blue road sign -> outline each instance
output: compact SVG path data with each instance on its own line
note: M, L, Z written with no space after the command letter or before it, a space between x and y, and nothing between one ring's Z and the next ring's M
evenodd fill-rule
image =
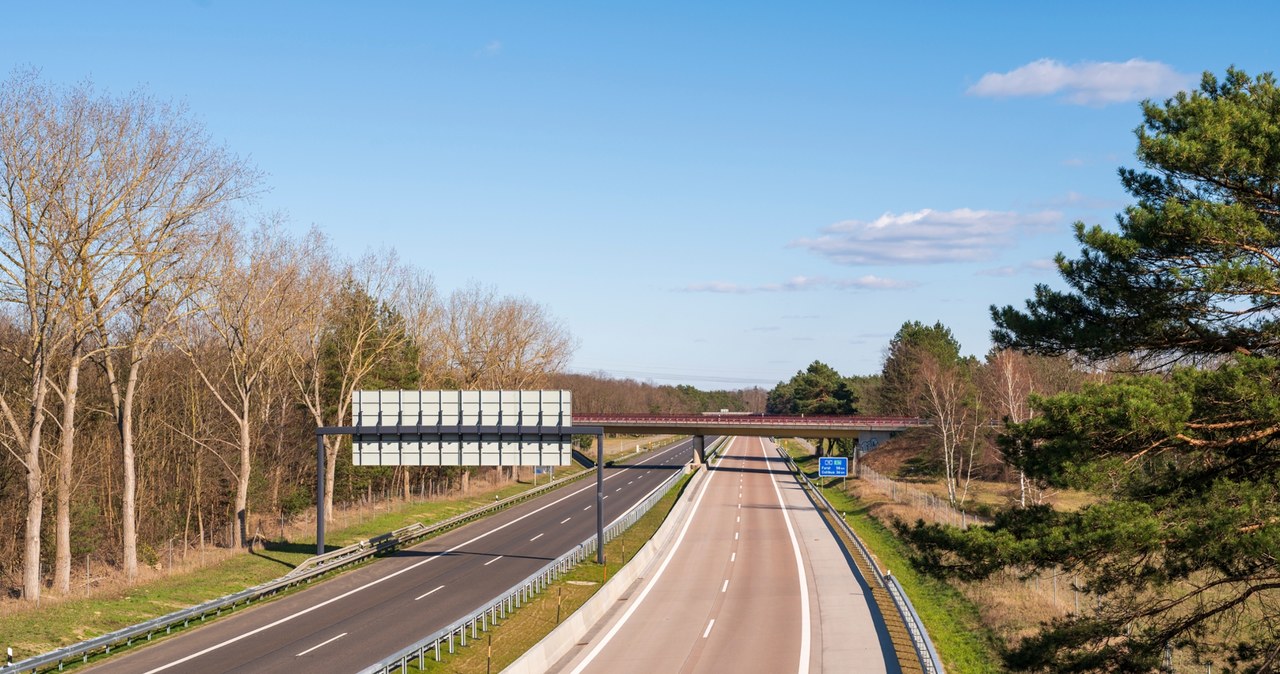
M847 477L848 473L848 457L819 457L819 477Z

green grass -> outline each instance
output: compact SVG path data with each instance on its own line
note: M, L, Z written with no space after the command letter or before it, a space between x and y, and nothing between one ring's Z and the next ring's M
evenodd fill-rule
M428 654L423 670L416 668L417 660L411 661L408 671L473 674L499 671L509 665L549 633L563 620L589 600L607 579L615 575L656 532L686 487L691 476L684 476L647 514L620 536L606 545L606 565L602 566L592 561L581 563L554 583L546 590L474 641L468 639L468 646L449 655L445 648L442 661L438 663Z
M831 486L823 486L823 493L832 506L843 514L847 523L880 562L881 567L889 569L902 586L925 625L947 671L959 674L999 671L1002 667L998 654L998 642L992 631L982 623L977 607L956 589L942 581L917 573L908 561L908 552L904 544L878 520L868 513L868 506L841 490L839 481L829 479ZM796 463L811 479L817 480L817 459L811 454L790 443L785 443Z

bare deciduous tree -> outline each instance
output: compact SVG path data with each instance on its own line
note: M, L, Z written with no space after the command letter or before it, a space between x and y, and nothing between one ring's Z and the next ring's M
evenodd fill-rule
M946 473L945 478L949 501L953 507L959 507L966 501L975 465L979 455L982 417L970 370L971 363L963 359L950 363L944 362L931 353L920 353L918 357L918 378L922 393L920 401L923 410L932 422L931 429L938 439Z
M533 388L544 385L546 375L563 370L576 345L568 331L542 306L523 298L498 296L493 289L475 285L453 292L444 307L442 319L436 322L426 340L427 356L426 376L435 378L438 385L470 389Z
M225 237L215 254L216 276L210 276L195 300L200 308L199 320L188 321L181 348L204 384L235 425L237 437L234 443L239 459L237 468L229 468L235 480L233 546L243 546L247 533L247 509L253 445L253 409L259 398L258 387L287 354L291 332L297 328L294 319L295 302L304 289L298 244L271 226L264 226L249 235Z
M429 278L398 263L393 254L370 255L339 268L335 254L319 241L308 247L307 280L307 295L316 298L295 314L299 329L296 335L297 344L288 368L303 402L317 426L343 426L349 419L354 393L362 388L376 368L402 359L414 350L415 325L429 319L436 300ZM326 458L324 517L331 520L339 437L324 437Z

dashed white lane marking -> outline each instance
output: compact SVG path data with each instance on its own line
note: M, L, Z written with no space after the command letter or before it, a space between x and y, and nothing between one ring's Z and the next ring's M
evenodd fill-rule
M299 653L294 657L300 657L334 641L347 635L349 633L345 632L336 636Z
M415 598L415 601L419 600L428 596L443 588L445 585L441 585Z
M715 619L711 619L709 623L704 632L703 637L704 639L708 637L710 633L715 622Z
M488 562L485 563L484 566L487 566L503 558L505 556L499 555L501 556L496 557Z
M736 519L736 520L739 524L741 520L741 518L739 515Z
M739 533L737 532L735 532L734 537L734 541L739 540Z
M535 541L545 535L545 532L537 535L531 538L530 541L531 542Z
M731 554L731 560L730 558L731 563L735 562L736 560L736 552L732 553Z
M662 562L636 598L631 601L629 607L618 620L573 670L569 674L581 674L599 654L625 624L643 602L668 567L676 552L684 539L710 483L719 472L711 470L691 506L685 522Z
M618 492L622 490L622 488L620 487L615 489L615 492Z
M566 518L560 522L560 524L564 524L565 523L571 519L571 517L568 517Z
M260 633L322 608L364 590L401 575L439 558L439 556L432 556L359 586L339 595L289 614L275 621L228 639L199 651L153 668L143 674L154 674L171 668ZM558 504L591 488L590 484L567 494L511 521L482 533L443 552L452 552L484 538ZM642 465L679 449L679 444L642 461ZM615 473L604 478L609 480L623 473ZM593 506L588 506L583 510L588 510Z
M722 593L726 593L728 585L730 580L726 579L723 584L722 587Z

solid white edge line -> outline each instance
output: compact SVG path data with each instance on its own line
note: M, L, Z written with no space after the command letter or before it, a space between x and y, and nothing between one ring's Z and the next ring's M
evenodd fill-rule
M444 588L444 585L441 585L415 598L415 602L430 595L439 590Z
M301 610L272 622L208 647L204 649L146 671L142 674L154 674L186 662L287 622L419 567L447 554L504 529L596 486L592 483L494 529L487 531L436 556L429 557L421 561L324 601ZM646 462L676 450L681 446L676 445L645 460ZM620 471L604 478L606 480L622 475Z
M295 655L295 657L300 657L334 641L347 635L349 633L345 632L314 646Z
M810 662L811 640L811 628L809 610L808 584L802 555L796 534L789 517L775 474L770 471L770 478L773 485L788 532L796 563L800 588L801 610L801 634L799 664L796 674L808 674ZM759 446L768 464L769 454L762 441Z
M593 661L618 632L644 600L668 567L676 552L683 541L703 497L708 490L710 482L718 473L718 471L707 471L707 477L691 507L687 518L674 543L661 564L642 590L630 604L621 617L569 674L580 674Z

